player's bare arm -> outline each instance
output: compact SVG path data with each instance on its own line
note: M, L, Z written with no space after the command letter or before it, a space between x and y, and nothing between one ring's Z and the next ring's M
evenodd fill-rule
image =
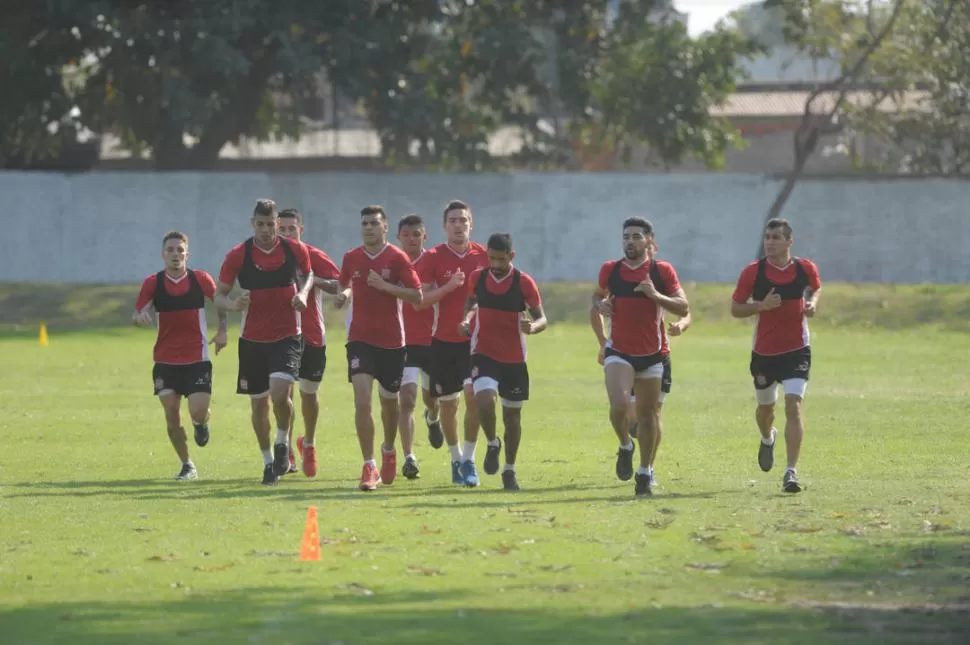
M463 336L470 336L471 332L471 319L478 308L477 297L473 294L467 297L465 304L463 320L459 324L458 332Z
M687 331L692 322L691 313L688 311L687 315L682 317L677 322L671 322L668 326L668 334L672 336L678 336Z
M437 304L449 294L464 285L465 278L465 274L459 270L451 276L448 282L440 287L436 287L430 284L425 284L423 292L423 300L419 305L415 305L415 309L425 309L433 306Z
M352 294L352 289L348 287L338 292L335 299L334 303L336 308L339 309L343 307L347 303L350 298Z
M683 289L679 289L671 296L667 296L659 292L653 283L651 278L648 275L647 278L636 287L635 290L642 293L656 302L658 306L679 316L686 316L689 312L689 303Z
M377 272L372 269L368 272L367 283L368 285L378 290L415 305L420 305L423 299L422 288L410 288L392 284L384 280Z
M736 318L744 318L780 307L782 302L780 295L772 288L762 301L751 301L744 303L739 303L732 300L731 311L732 316Z
M523 333L531 335L540 333L547 328L547 320L543 309L541 305L529 308L528 312L531 320L527 320L523 318L520 322L520 328Z
M318 276L314 276L313 281L314 286L324 292L330 295L338 295L340 292L340 287L339 280L322 278Z
M228 311L217 308L218 327L215 335L209 342L215 346L215 352L217 356L228 344Z
M591 306L589 312L589 320L590 326L595 336L600 347L604 346L606 342L605 329L604 330L603 318L595 306Z
M312 270L305 275L301 274L298 280L303 282L302 283L298 292L292 299L292 305L295 310L302 311L306 309L307 305L307 301L310 291L314 285L314 278Z
M592 307L603 316L610 316L612 313L612 302L607 291L607 290L597 287L592 295Z
M138 326L150 326L152 323L152 305L150 303L140 310L134 310L132 316L132 323Z
M248 290L244 290L242 294L236 298L229 298L229 294L233 288L233 284L227 284L220 281L217 283L216 290L213 301L218 309L226 311L243 311L250 305L250 296Z
M815 290L807 289L804 312L807 317L813 317L817 309L818 302L822 288L820 287Z

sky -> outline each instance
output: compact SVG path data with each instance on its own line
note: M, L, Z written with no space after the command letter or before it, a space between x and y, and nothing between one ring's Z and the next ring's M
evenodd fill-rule
M689 14L688 29L691 35L697 35L714 27L717 21L743 5L750 4L756 0L673 0L677 10Z

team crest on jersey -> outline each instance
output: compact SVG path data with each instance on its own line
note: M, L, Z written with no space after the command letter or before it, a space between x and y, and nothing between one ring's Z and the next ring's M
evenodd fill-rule
M388 268L383 268L381 272L381 277L385 280L391 279L390 278L390 269Z
M356 279L360 278L360 272L355 270L352 275L352 279Z
M164 389L164 380L160 378L156 378L154 381L154 385L156 389L160 389L158 390Z

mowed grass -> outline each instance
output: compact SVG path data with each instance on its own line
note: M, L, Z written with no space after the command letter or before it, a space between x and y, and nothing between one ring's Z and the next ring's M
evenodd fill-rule
M524 437L518 466L522 492L505 493L498 477L487 477L476 491L451 486L447 452L431 450L419 423L420 477L364 494L354 490L361 466L340 331L332 324L328 370L322 391L321 472L314 482L292 474L275 488L260 487L261 461L249 423L248 401L234 394L235 345L216 358L211 444L191 450L202 480L173 482L178 465L165 433L160 407L151 395L151 331L126 329L51 335L50 347L39 347L34 332L0 340L0 402L4 447L0 456L0 640L6 645L113 643L500 643L525 642L588 643L964 643L970 628L970 465L967 432L970 341L962 334L918 328L896 331L817 325L800 473L809 490L795 497L781 493L782 467L766 475L759 470L748 362L750 325L702 320L674 345L674 392L665 407L665 433L656 468L661 487L653 499L633 499L633 482L618 482L613 472L616 442L606 420L606 400L591 334L582 325L557 324L529 344L533 395L524 414ZM297 558L307 507L318 507L323 561L304 563Z

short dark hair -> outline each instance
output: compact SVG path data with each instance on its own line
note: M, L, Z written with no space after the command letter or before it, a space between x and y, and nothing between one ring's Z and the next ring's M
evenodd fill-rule
M294 208L288 208L279 212L279 218L292 218L297 220L299 224L303 225L303 218L302 214L298 209Z
M386 222L387 218L385 210L383 206L379 205L368 205L363 208L360 213L361 217L368 216L379 216L379 218Z
M639 227L644 229L644 234L647 236L652 236L654 232L652 223L645 219L640 217L630 217L623 221L622 227L624 230L629 227Z
M256 202L253 214L255 216L259 216L278 217L278 212L276 203L272 200L266 199L261 199Z
M167 233L163 238L163 248L169 240L177 239L184 243L188 246L188 236L180 231L172 230Z
M487 249L499 252L511 253L513 249L512 242L512 236L508 233L494 233L489 238L487 242Z
M419 227L424 228L424 220L420 215L414 214L409 214L400 218L398 225L398 233L405 227Z
M786 239L790 239L792 235L793 230L790 223L787 219L779 218L772 218L765 224L765 230L781 229L783 234Z
M443 218L444 222L447 222L447 217L449 212L453 210L465 210L471 213L471 207L465 202L461 200L456 199L448 202L444 209L443 214Z

